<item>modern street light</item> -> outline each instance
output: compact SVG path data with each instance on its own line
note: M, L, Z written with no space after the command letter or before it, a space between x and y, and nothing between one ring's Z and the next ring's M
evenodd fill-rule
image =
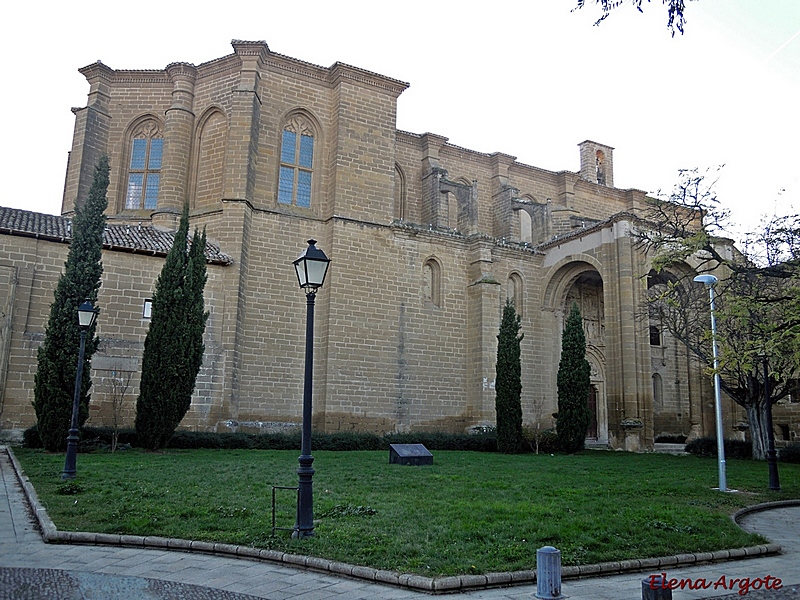
M293 538L303 538L314 536L313 511L313 488L312 479L315 472L312 465L314 459L311 453L312 389L313 371L313 339L315 299L317 290L323 285L330 261L324 253L315 246L317 240L309 239L307 249L293 262L300 287L306 292L307 302L307 314L305 352L305 363L301 451L297 472L299 477L297 516Z
M722 415L719 367L714 302L714 287L718 281L717 277L709 274L695 276L694 281L705 285L709 291L712 337L713 358L714 366L715 410L718 457L719 490L723 492L727 491L726 476L726 464L724 450L724 445Z
M769 489L773 491L780 491L779 475L777 465L777 458L774 441L774 431L773 427L771 393L769 378L768 363L767 354L762 355L764 374L764 388L767 428L768 426L768 445L767 456L769 479Z
M85 350L85 343L87 332L95 322L97 313L91 302L87 299L77 309L80 328L80 346L76 373L70 429L67 439L67 448L64 469L62 473L63 480L76 478L77 445L79 440L78 420L80 396Z

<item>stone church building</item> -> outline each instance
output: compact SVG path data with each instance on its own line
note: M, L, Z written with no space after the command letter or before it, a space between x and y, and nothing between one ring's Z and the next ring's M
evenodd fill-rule
M9 438L34 423L33 380L53 291L67 255L72 210L87 195L97 158L106 153L112 166L98 329L101 345L92 363L93 391L89 425L110 425L115 382L131 377L120 413L123 425L132 426L142 349L149 322L149 303L184 202L190 205L191 227L208 228L208 262L206 351L192 405L181 426L202 431L273 431L296 427L301 420L306 304L291 264L312 237L332 261L326 284L317 295L313 419L316 430L391 432L430 430L459 432L494 423L496 340L504 300L511 298L522 317L522 421L552 428L561 332L571 304L577 301L584 319L591 373L591 444L633 450L650 449L659 435L705 436L715 430L711 379L684 349L641 315L651 268L629 234L647 198L641 190L615 188L613 147L591 141L579 143L579 170L554 172L520 163L505 153L486 154L452 145L441 135L396 130L397 100L408 84L338 62L327 69L272 52L264 42L232 41L233 53L203 64L174 63L161 70L114 70L99 61L80 70L90 84L87 106L73 109L75 126L60 217L0 207L0 433ZM726 432L743 419L743 412L725 397Z

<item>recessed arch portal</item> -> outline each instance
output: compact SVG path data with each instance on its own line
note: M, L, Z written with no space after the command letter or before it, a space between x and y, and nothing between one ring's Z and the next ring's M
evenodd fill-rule
M605 306L603 281L600 271L600 264L593 257L581 256L565 260L553 268L546 284L542 308L554 312L554 334L558 336L559 344L559 351L555 359L554 369L560 357L560 341L565 321L573 303L577 304L581 312L586 340L586 358L591 368L591 395L588 399L593 413L592 428L587 438L591 443L604 444L609 443L605 364Z

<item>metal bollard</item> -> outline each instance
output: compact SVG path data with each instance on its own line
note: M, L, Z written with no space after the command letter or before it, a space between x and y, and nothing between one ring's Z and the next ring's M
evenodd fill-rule
M654 574L643 580L642 581L642 600L672 600L672 589L664 585L664 577L660 574Z
M546 546L537 550L537 590L535 597L541 599L557 600L566 598L561 592L561 551L551 546Z

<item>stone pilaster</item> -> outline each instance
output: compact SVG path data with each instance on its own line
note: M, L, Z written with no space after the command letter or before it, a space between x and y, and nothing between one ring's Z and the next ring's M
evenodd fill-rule
M474 421L494 423L496 419L495 406L495 377L497 338L500 321L500 296L502 287L493 274L492 246L486 241L476 241L470 250L467 297L467 372L468 376L467 389L467 417Z
M492 172L491 188L493 215L493 237L510 239L513 233L512 220L512 200L518 197L519 191L509 184L508 168L515 162L516 157L500 153L495 153L490 156Z
M75 118L75 124L72 148L69 158L61 211L64 216L73 214L77 202L84 200L87 196L93 180L94 169L101 155L108 152L108 140L111 118L109 113L110 85L114 75L114 71L99 61L80 70L90 84L87 106L82 108L72 108ZM112 165L112 168L119 168L119 165Z
M188 201L189 167L190 166L195 117L193 110L194 100L194 86L197 74L196 67L187 63L173 63L167 66L166 71L173 85L172 96L172 103L165 113L164 146L158 208L153 214L153 224L174 228L184 204Z
M645 292L645 280L640 277L641 267L638 263L639 257L632 245L632 239L628 234L629 223L617 221L612 228L613 242L604 246L603 274L606 302L612 310L606 310L606 336L608 351L607 362L618 367L610 372L608 391L609 428L615 431L619 445L629 451L637 451L652 447L653 440L652 429L652 383L650 373L650 351L646 320L637 318ZM622 428L622 422L640 420L644 427Z
M257 171L259 160L259 128L262 102L260 96L261 75L269 50L265 42L250 42L233 40L232 44L237 55L241 60L239 81L233 93L230 115L230 129L226 154L224 199L253 202Z

